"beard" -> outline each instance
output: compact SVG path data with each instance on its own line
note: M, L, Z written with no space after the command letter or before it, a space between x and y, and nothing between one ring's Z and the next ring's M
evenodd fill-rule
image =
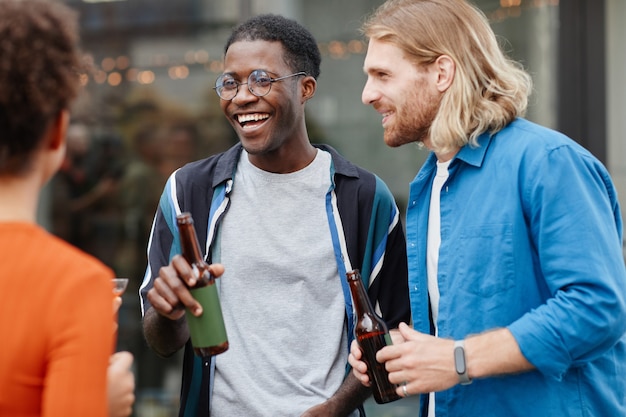
M422 144L429 139L431 126L439 110L442 96L430 93L425 89L421 89L417 86L406 95L404 100L400 105L395 107L395 117L394 124L384 129L384 140L387 145L391 147L398 147L408 143L416 142Z

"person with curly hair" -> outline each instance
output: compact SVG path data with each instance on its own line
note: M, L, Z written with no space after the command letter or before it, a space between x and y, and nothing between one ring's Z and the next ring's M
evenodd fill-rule
M129 351L112 354L115 330L112 309L116 312L122 299L113 297L111 280L113 272L95 259L49 233L35 222L40 191L61 166L66 146L65 135L69 120L69 108L80 87L81 57L75 12L60 3L37 0L0 0L0 253L4 254L0 267L0 282L4 299L0 325L3 341L0 350L0 416L80 417L125 417L131 414L134 400L134 378L130 368L133 359Z

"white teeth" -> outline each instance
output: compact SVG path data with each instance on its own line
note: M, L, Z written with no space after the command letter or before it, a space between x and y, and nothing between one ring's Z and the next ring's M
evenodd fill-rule
M270 116L267 114L247 114L243 115L238 115L237 118L239 123L243 123L247 122L263 120L267 119Z

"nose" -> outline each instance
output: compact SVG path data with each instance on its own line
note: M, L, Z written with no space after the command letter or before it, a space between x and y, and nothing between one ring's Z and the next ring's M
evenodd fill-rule
M380 95L377 89L376 89L372 80L369 76L368 78L362 92L362 97L361 97L363 104L368 105L372 104L379 99Z
M256 101L259 97L251 93L248 87L248 84L241 84L239 87L237 92L235 96L231 101L240 106L250 102Z

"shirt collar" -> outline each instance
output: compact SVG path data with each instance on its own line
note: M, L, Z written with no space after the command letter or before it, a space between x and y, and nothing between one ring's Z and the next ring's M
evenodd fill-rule
M216 164L215 172L213 180L213 188L222 183L233 178L235 173L238 161L243 148L240 142L225 152L219 159ZM335 172L341 175L358 178L359 176L356 166L340 155L335 149L328 145L320 144L313 144L315 147L330 153L332 158Z
M490 144L494 137L495 136L486 131L477 138L478 146L465 145L455 156L454 159L459 159L470 165L477 167L481 166L483 162L488 148Z

